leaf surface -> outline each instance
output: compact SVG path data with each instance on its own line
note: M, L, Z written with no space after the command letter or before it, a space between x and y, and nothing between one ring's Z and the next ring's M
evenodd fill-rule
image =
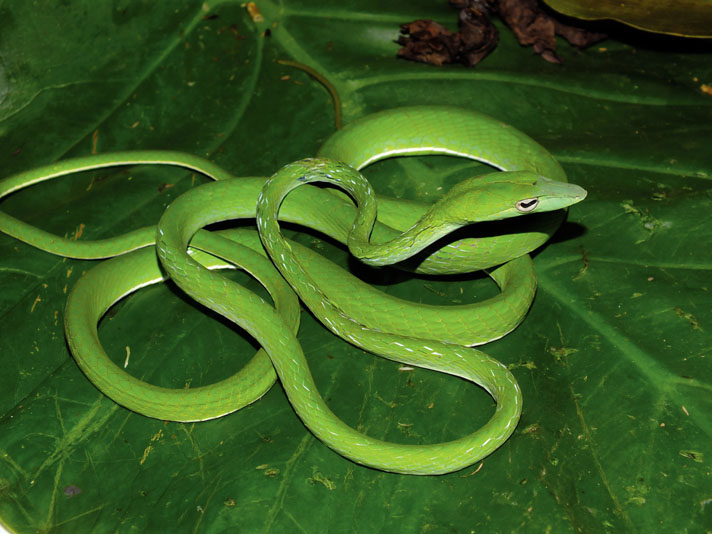
M698 532L711 528L712 391L710 298L712 178L712 98L702 90L712 82L710 53L663 53L609 40L581 53L561 44L564 65L545 64L504 30L499 48L475 69L435 68L394 60L398 25L415 17L447 20L451 11L425 3L399 2L326 5L322 2L258 3L263 20L258 22L238 3L99 3L75 1L39 10L19 2L2 8L0 122L3 176L68 157L126 149L175 149L206 156L240 176L267 176L288 162L313 154L333 130L333 107L326 89L301 71L275 62L284 58L310 65L333 82L342 99L345 123L377 110L404 105L445 103L480 110L516 126L548 148L563 164L571 181L589 190L588 199L571 209L566 225L535 257L540 287L529 316L518 330L485 348L488 353L510 366L522 387L525 406L519 429L500 450L469 470L435 478L394 475L359 467L326 448L302 426L278 385L252 406L219 420L196 424L165 423L128 412L99 393L78 370L65 344L62 321L67 292L92 262L63 260L0 234L0 506L0 523L17 532L349 532ZM320 390L338 416L372 436L402 442L433 442L455 438L482 425L493 406L486 393L461 381L422 370L402 371L398 365L359 351L329 334L305 312L299 337ZM255 347L229 326L202 312L168 284L144 289L111 310L99 327L108 354L131 373L160 385L197 386L231 375L250 357ZM29 188L2 201L2 210L55 233L93 240L155 223L170 200L205 179L176 169L137 167L84 173ZM366 171L379 193L430 200L482 166L447 157L391 159ZM382 284L383 290L423 302L460 303L494 294L493 284L480 276L447 282L396 275ZM296 238L346 265L343 249L302 232Z
M712 38L712 12L709 0L687 0L683 1L667 0L646 0L635 2L623 2L611 0L596 1L586 0L544 0L550 7L566 15L587 20L611 19L642 30L679 36L699 38Z

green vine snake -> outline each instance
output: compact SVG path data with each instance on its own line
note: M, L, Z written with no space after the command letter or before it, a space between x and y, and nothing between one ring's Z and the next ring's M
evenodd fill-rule
M585 198L585 190L567 182L563 170L547 151L521 132L483 114L444 106L420 106L383 111L353 122L329 138L316 157L289 164L270 177L234 177L208 160L184 153L165 151L118 152L67 160L12 176L0 181L0 198L31 185L79 171L130 164L159 164L185 167L215 180L182 194L166 209L158 225L101 241L77 241L52 235L0 211L0 230L50 253L77 258L112 258L98 264L77 282L68 299L65 314L65 332L73 356L90 381L116 402L145 416L174 421L198 421L223 416L259 399L279 379L295 411L312 433L332 449L355 462L385 471L413 474L440 474L459 470L489 455L510 437L520 418L523 397L514 377L505 366L473 347L505 336L523 320L535 295L536 279L528 253L544 243L562 221L563 209ZM334 333L358 348L396 361L455 375L483 387L498 404L491 419L473 434L443 444L405 445L382 441L357 432L333 414L319 394L296 336L299 322L299 299ZM184 390L160 388L132 377L107 357L98 338L97 322L115 302L142 287L169 278L199 302L220 313L252 335L262 347L240 372L216 384ZM283 238L278 220L308 226L347 245L354 255L370 265L395 264L425 274L448 274L487 269L502 291L487 301L457 306L424 306L394 298L376 290L309 249ZM460 182L433 205L374 196L371 186L358 171L379 159L416 154L445 154L478 160L502 170ZM275 306L214 271L231 265L249 272L267 288ZM259 233L243 230L208 232L203 227L214 222L255 217ZM517 217L505 227L508 232L466 237L459 229ZM343 192L308 185L325 181Z

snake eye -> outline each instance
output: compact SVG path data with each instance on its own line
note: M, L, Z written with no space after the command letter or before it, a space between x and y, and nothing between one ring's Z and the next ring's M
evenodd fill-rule
M529 198L518 201L515 206L518 211L524 213L529 212L533 210L538 206L539 202L539 198L533 197L535 198Z

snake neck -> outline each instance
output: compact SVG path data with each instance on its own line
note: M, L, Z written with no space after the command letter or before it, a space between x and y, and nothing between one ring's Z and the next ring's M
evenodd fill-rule
M374 266L388 265L407 260L420 252L433 243L463 226L462 224L448 223L442 221L438 222L429 210L421 219L410 228L394 238L386 242L376 244L364 239L353 233L349 235L347 244L351 253L364 263Z
M366 234L353 232L349 235L347 244L351 253L364 263L374 266L390 265L408 260L442 238L467 225L496 220L510 216L503 213L502 200L492 193L491 188L486 187L486 179L478 178L457 184L429 208L416 223L396 237L381 243L372 243Z
M552 180L529 171L509 171L492 173L467 179L455 185L438 201L410 228L390 241L378 244L370 244L370 236L352 232L348 240L349 250L363 262L373 266L393 264L409 259L448 234L470 224L496 221L534 213L553 211L565 208L585 198L587 192L577 185Z

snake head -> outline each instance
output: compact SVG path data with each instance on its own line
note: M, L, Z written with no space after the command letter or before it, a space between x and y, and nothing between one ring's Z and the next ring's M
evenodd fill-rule
M452 188L437 204L442 204L438 211L446 214L450 225L462 225L478 222L498 220L533 213L552 211L568 207L584 199L588 193L578 185L552 180L530 171L509 171L492 173L462 181Z
M399 254L393 263L410 257L449 233L469 224L510 218L526 214L553 211L567 207L584 199L587 192L579 186L546 178L532 171L510 171L493 173L468 179L456 184L446 195L433 205L413 226L391 241L378 246L368 245L368 251L353 252L363 261L375 265L383 264L380 257L388 247L388 255L398 249Z

